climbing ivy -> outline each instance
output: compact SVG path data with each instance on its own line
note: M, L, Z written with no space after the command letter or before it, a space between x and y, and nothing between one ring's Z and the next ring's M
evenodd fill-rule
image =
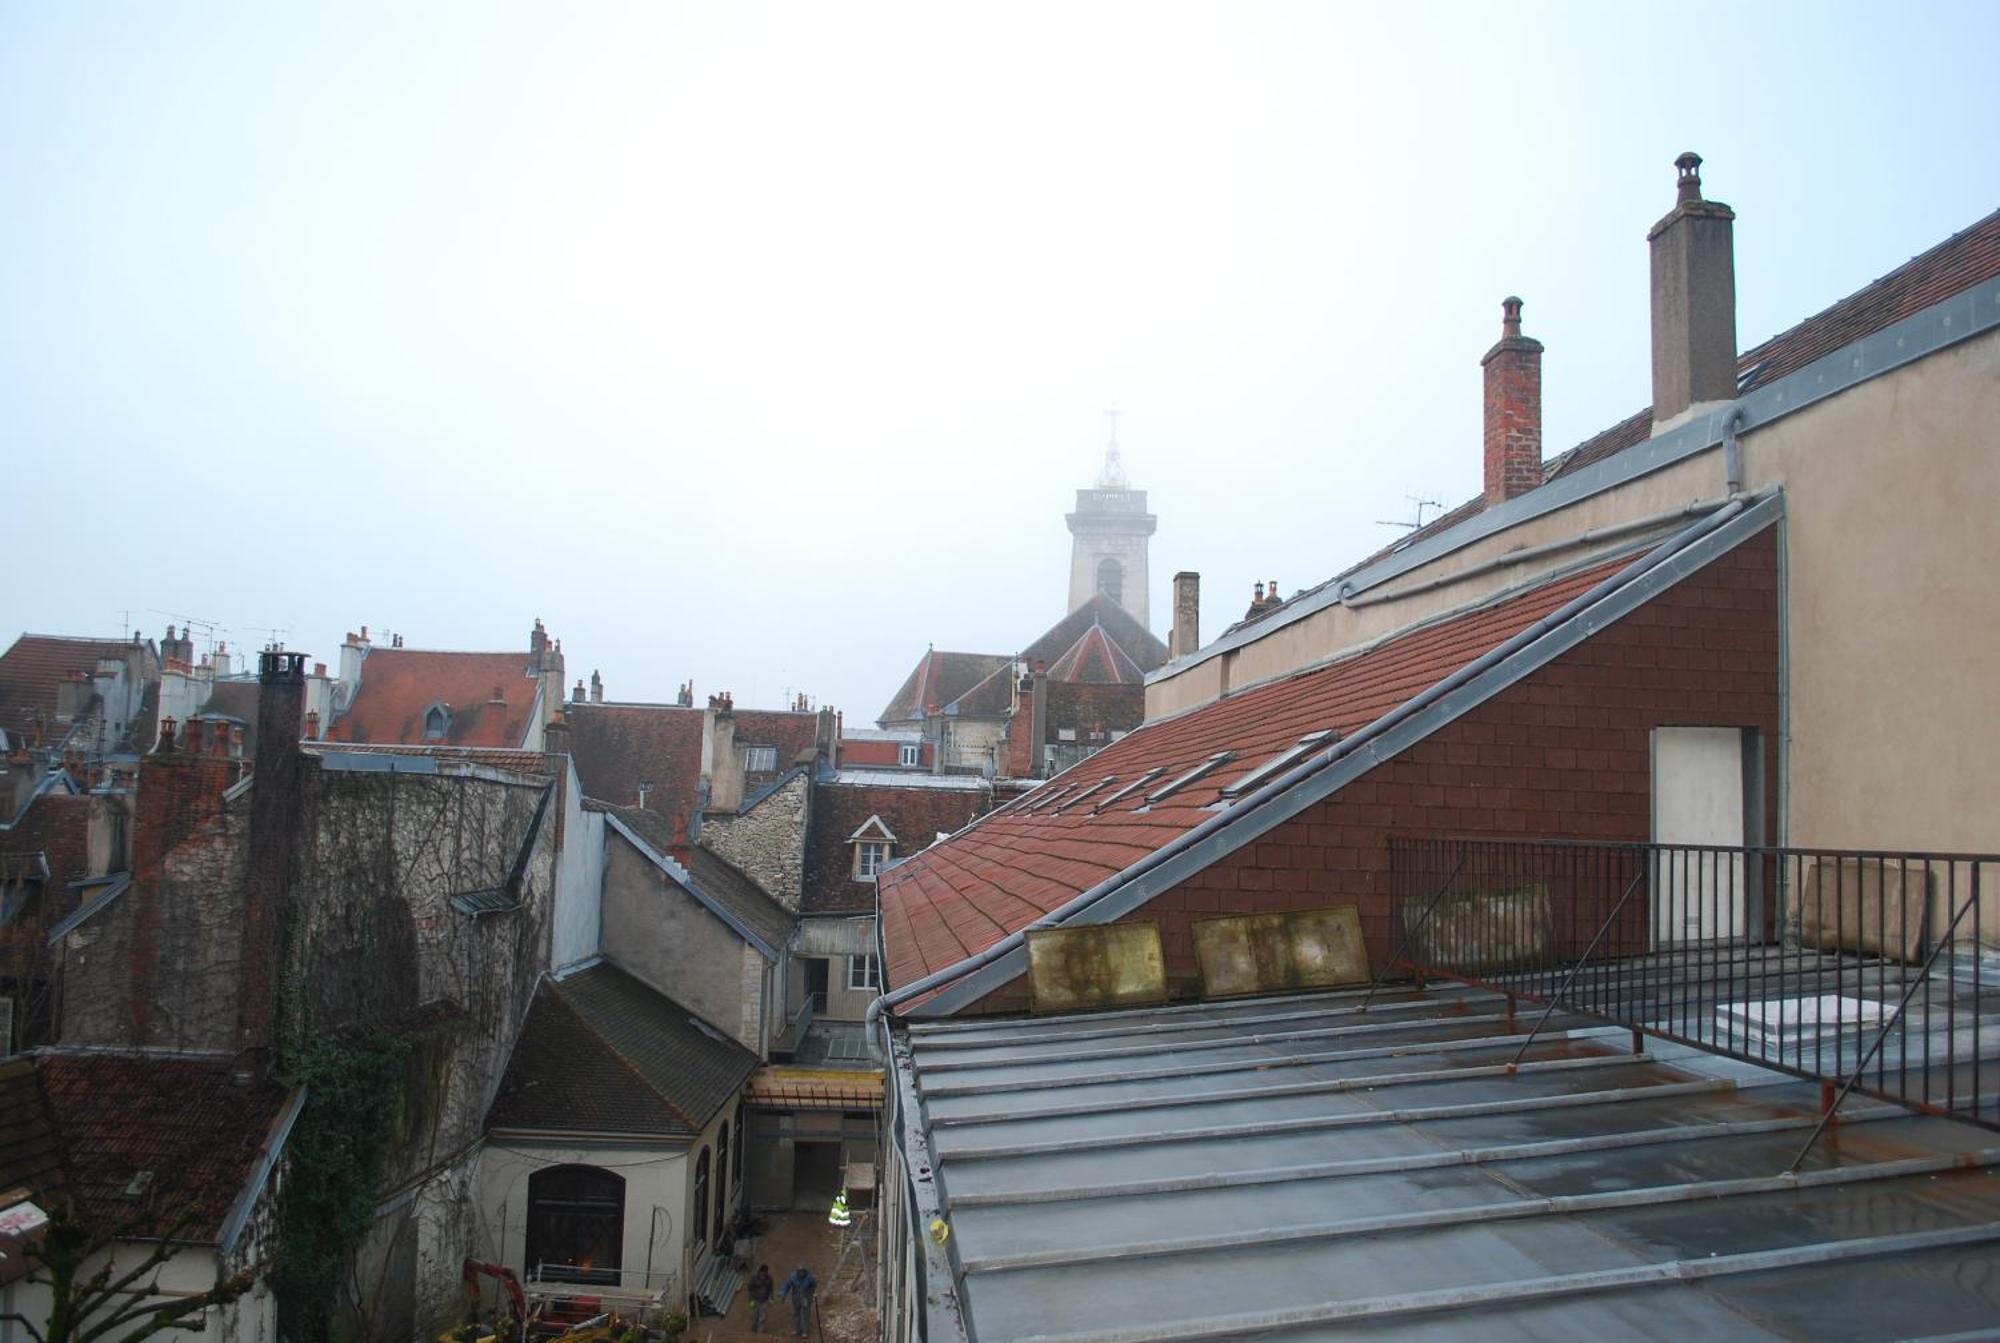
M279 1309L279 1335L290 1343L327 1343L341 1285L356 1247L373 1224L392 1109L408 1044L387 1033L377 1032L346 1040L290 1044L280 1065L287 1084L307 1087L307 1100L288 1144L290 1159L283 1202L281 1245L271 1274Z

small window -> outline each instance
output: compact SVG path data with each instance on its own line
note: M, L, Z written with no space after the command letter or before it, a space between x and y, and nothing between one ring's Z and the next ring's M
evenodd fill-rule
M857 844L855 875L863 879L873 879L886 867L889 856L889 845L883 841L865 840Z
M448 708L440 704L434 704L425 713L423 733L425 740L442 740L448 735L451 715Z
M1147 800L1149 804L1166 798L1197 781L1223 764L1235 758L1234 752L1225 751L1212 755L1163 787L1148 795Z
M899 754L899 764L906 767L912 767L921 765L921 745L916 743L905 743L900 745Z
M878 966L874 956L848 957L847 987L852 991L878 991L880 982Z
M1221 788L1221 795L1226 798L1234 798L1304 757L1319 746L1337 738L1337 732L1329 730L1308 734L1299 738L1295 744Z
M777 768L777 748L773 746L750 746L743 749L743 767L747 773L768 773L775 772Z

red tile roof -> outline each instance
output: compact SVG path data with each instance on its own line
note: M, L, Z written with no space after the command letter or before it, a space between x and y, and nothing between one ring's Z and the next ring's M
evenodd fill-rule
M1143 684L1144 673L1126 652L1112 640L1101 625L1092 625L1065 653L1048 667L1047 679L1062 683L1109 684Z
M1740 355L1737 364L1740 389L1747 391L1794 373L1818 359L2000 274L2000 211L1995 211L1858 291ZM1648 406L1544 464L1544 483L1606 459L1650 440L1652 412ZM1485 511L1484 495L1471 499L1312 588L1295 595L1293 600L1362 571L1418 540L1441 534ZM1229 627L1233 630L1267 618L1287 601Z
M567 711L573 757L584 795L622 807L638 804L640 782L650 782L646 807L670 819L694 814L702 765L703 708L675 705L571 702ZM812 712L742 709L734 710L736 746L770 746L776 748L776 773L746 773L746 796L792 767L800 754L814 746L818 717Z
M289 1093L282 1086L263 1080L238 1082L228 1060L149 1057L128 1055L44 1053L36 1056L36 1070L62 1154L69 1187L87 1221L106 1226L145 1212L154 1214L153 1229L188 1210L195 1217L185 1235L212 1241L248 1185ZM126 1195L145 1171L151 1173L138 1196Z
M1620 558L1559 578L1494 604L1408 632L1323 667L1273 682L1136 730L1010 807L995 812L968 831L887 872L879 884L889 986L906 984L1000 941L1210 818L1222 787L1292 746L1306 734L1333 728L1349 735L1516 634L1629 562ZM1234 752L1234 759L1148 807L1146 798L1219 752ZM1109 776L1116 780L1070 808L1061 798ZM1140 790L1110 801L1118 791L1153 769L1162 773Z
M459 652L377 647L362 662L360 688L348 710L336 720L327 734L328 741L425 745L425 718L432 705L443 704L450 713L444 743L464 746L519 747L526 738L539 685L532 652Z
M124 659L133 646L123 641L28 634L22 634L0 659L0 727L18 742L52 744L64 734L55 724L60 687L71 673L94 674L100 658Z

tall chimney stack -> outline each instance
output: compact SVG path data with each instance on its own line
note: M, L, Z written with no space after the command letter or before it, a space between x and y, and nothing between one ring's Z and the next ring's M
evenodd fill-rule
M1702 199L1698 155L1690 152L1678 157L1677 201L1674 209L1648 232L1651 266L1651 306L1654 433L1670 428L1711 405L1735 399L1737 362L1733 260L1733 212L1726 204Z
M300 818L302 790L300 737L304 699L304 654L268 649L259 655L259 687L254 778L249 829L236 1042L238 1051L269 1048L273 1044L280 968L282 913Z
M595 704L603 702L604 692L602 678L597 670L593 670L590 680L590 702Z
M1199 573L1183 570L1175 575L1173 581L1173 620L1170 636L1169 656L1178 659L1200 648L1199 627Z
M1521 495L1542 484L1541 342L1521 334L1521 298L1510 296L1502 300L1503 318L1501 338L1481 359L1484 376L1484 415L1483 448L1485 502L1490 506Z

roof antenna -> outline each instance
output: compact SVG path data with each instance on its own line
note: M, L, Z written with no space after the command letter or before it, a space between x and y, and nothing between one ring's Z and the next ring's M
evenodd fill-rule
M1424 508L1443 510L1440 501L1420 497L1415 495L1404 496L1414 507L1415 521L1387 520L1377 520L1376 525L1401 528L1410 531L1420 530L1426 523Z

